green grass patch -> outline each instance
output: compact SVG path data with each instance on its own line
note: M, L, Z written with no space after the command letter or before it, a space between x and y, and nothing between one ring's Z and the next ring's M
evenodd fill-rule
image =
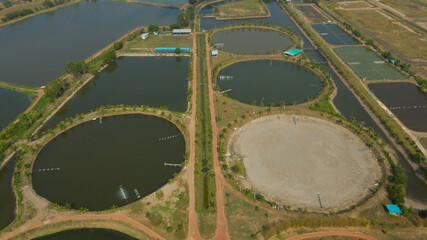
M370 50L366 48L362 47L355 47L353 48L335 48L334 50L358 76L362 79L369 80L400 80L407 79L407 77L395 69L389 64L374 53Z
M150 34L148 38L144 40L139 38L136 40L130 42L125 45L125 52L152 51L153 48L159 47L190 48L192 47L192 41L191 37L187 36L183 36L161 35L156 35Z
M253 16L263 16L268 15L268 10L263 2L259 0L237 0L237 1L230 3L217 7L215 7L214 12L217 17L222 18L244 17Z

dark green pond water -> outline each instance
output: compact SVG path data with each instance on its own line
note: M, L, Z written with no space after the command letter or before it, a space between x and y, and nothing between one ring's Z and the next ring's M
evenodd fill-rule
M8 225L14 220L15 216L15 212L16 202L14 193L12 187L12 181L13 173L15 165L15 160L13 157L0 171L0 230L4 228Z
M275 31L265 29L249 28L238 28L217 32L212 38L212 44L217 48L229 52L239 54L250 54L248 55L277 53L277 51L282 51L286 50L290 46L292 42L289 37L282 33Z
M9 82L30 86L39 86L44 85L65 73L64 66L67 61L73 61L89 57L126 33L139 26L147 26L151 24L167 26L175 22L180 10L143 5L124 3L107 0L85 1L51 12L33 17L8 26L0 28L0 81Z
M31 99L25 94L6 89L0 88L0 131L9 124L14 121L19 114L23 112L29 107L31 103Z
M423 92L419 90L415 84L409 83L376 83L368 85L369 89L400 119L404 125L415 131L426 132L427 130L427 96Z
M58 123L68 117L72 117L81 113L87 113L91 110L103 105L114 105L118 104L131 105L146 105L156 107L166 106L169 110L185 112L187 107L186 95L187 97L189 60L188 58L181 58L177 62L177 59L172 57L124 57L107 67L99 76L99 78L94 79L85 86L51 119L47 123L43 129L55 128Z
M301 103L307 101L307 97L314 97L322 90L322 84L318 76L305 68L296 64L280 61L261 60L263 61L255 61L241 62L233 64L220 71L216 80L222 91L232 90L227 92L228 96L241 102L251 104L254 100L258 104L268 105L273 102L278 105L282 100L288 105L295 101L295 103Z
M130 236L120 232L108 229L84 228L80 229L76 229L64 231L44 236L36 238L34 240L132 240L137 239Z
M185 145L184 139L178 128L168 121L157 117L141 115L125 115L93 120L72 128L57 137L43 148L36 160L33 169L33 187L38 194L55 203L62 205L69 203L76 209L86 207L92 210L101 210L108 209L113 205L122 206L135 201L155 191L173 178L173 174L180 171L181 167L164 166L164 162L171 163L180 163L184 161Z

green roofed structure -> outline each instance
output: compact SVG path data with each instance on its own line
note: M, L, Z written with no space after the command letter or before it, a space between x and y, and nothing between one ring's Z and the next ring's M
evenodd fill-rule
M385 205L387 209L390 212L388 213L395 214L402 214L402 212L398 206L397 205L387 204Z
M284 51L284 55L295 56L302 52L302 50L294 48L295 49L291 49L285 52Z

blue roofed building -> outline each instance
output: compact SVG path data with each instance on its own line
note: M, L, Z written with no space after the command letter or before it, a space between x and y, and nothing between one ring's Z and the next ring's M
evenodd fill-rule
M400 206L389 204L387 204L385 205L390 214L402 214L402 212L399 207Z
M212 51L211 52L212 57L213 56L217 56L218 54L218 50L214 50Z
M295 49L291 49L285 52L284 51L284 55L295 56L302 52L302 50L294 48Z

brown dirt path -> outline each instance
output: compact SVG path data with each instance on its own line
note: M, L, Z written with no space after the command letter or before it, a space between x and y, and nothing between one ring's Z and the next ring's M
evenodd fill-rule
M230 239L227 229L227 224L225 216L225 210L224 187L224 182L225 180L223 176L219 165L217 147L217 138L218 134L216 122L216 116L214 104L214 100L212 82L212 71L210 63L210 50L208 38L208 35L205 35L206 52L207 68L209 88L209 100L210 112L212 128L212 143L213 157L215 177L216 189L217 215L217 226L214 238L212 239L219 239L221 240Z
M137 221L127 216L123 215L119 213L114 213L112 214L107 214L103 215L95 214L82 215L70 216L65 216L57 218L47 220L43 222L39 222L28 226L23 226L19 228L0 237L0 240L13 238L18 235L27 231L41 227L49 224L53 224L62 222L66 221L91 220L109 220L120 221L129 224L133 227L137 229L142 231L151 237L155 239L165 239L153 231L149 228Z
M196 121L196 113L197 105L196 107L197 81L197 48L196 33L194 33L192 37L193 41L193 72L192 87L193 91L191 99L191 107L192 105L191 114L191 120L189 129L190 137L190 150L187 175L188 179L189 193L189 221L188 236L187 238L191 240L196 239L202 239L198 231L198 219L196 211L195 196L194 170L195 168L195 143Z
M316 237L318 238L319 237L338 236L355 237L367 240L376 240L376 238L366 235L362 233L356 232L313 232L315 233L310 233L304 234L297 236L293 236L295 237L288 238L288 240L296 240L307 239Z

